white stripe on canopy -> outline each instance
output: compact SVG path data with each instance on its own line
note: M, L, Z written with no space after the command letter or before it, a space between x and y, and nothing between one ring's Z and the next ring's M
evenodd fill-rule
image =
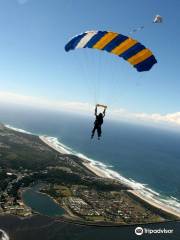
M76 48L82 48L90 41L93 36L97 34L97 31L91 31L93 32L88 32L80 41L77 45Z

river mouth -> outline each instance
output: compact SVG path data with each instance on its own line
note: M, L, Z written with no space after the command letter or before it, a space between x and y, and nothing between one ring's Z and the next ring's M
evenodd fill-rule
M24 190L22 194L22 196L23 202L35 212L39 213L39 214L48 216L53 217L58 216L62 216L65 214L65 210L58 205L52 198L47 195L42 193L39 191L41 187L40 185L36 185L36 186L31 187Z

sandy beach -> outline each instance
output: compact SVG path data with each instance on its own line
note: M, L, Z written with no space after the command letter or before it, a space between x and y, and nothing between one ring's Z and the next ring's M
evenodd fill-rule
M127 190L130 192L141 199L145 201L149 204L156 208L161 209L161 210L176 216L176 217L180 218L180 212L178 212L170 207L166 205L163 203L158 202L158 200L152 199L149 198L144 196L141 192L140 190Z
M89 161L86 159L81 158L82 160L83 165L91 171L94 172L97 176L105 178L110 178L110 176L105 174L104 170L102 170L96 166L90 161ZM70 152L65 149L61 146L56 144L54 144L53 140L54 139L46 136L39 136L40 139L46 144L50 147L62 154L70 154Z
M129 190L130 193L143 200L152 206L159 209L163 210L163 211L171 214L176 216L176 217L180 218L180 208L179 211L178 211L172 207L169 206L165 203L158 201L158 200L147 195L146 197L145 193L146 194L144 189L136 189L132 190ZM109 178L114 179L110 174L105 172L105 170L100 168L91 162L86 159L81 158L84 166L96 174L97 176L105 178ZM61 145L55 144L54 145L53 138L52 138L45 136L40 136L39 138L46 144L50 147L62 154L70 154L70 152L63 148ZM133 187L131 186L130 186L131 188Z
M44 136L39 136L40 139L46 144L50 147L62 154L69 154L69 152L67 151L62 147L56 144L55 143L53 139L55 139L50 137Z

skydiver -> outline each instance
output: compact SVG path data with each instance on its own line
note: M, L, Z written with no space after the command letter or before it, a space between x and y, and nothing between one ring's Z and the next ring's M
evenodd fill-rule
M94 122L94 127L92 131L91 139L93 138L96 130L97 130L98 140L100 140L101 134L102 133L101 126L103 123L103 118L105 117L105 113L107 108L107 106L105 106L97 104L95 108L95 114L96 118ZM103 113L101 113L97 114L97 107L103 107L104 109Z

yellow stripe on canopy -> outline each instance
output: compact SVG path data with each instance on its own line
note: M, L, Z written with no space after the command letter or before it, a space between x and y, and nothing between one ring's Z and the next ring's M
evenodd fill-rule
M145 60L152 55L152 52L148 49L144 49L138 53L127 60L128 62L134 65L135 65Z
M116 47L110 52L116 55L120 55L121 54L127 50L131 47L135 45L137 42L136 40L129 38L127 39L120 44L118 44L120 45Z
M109 32L103 36L93 47L94 48L98 49L102 49L110 42L118 35L118 33L110 32Z

